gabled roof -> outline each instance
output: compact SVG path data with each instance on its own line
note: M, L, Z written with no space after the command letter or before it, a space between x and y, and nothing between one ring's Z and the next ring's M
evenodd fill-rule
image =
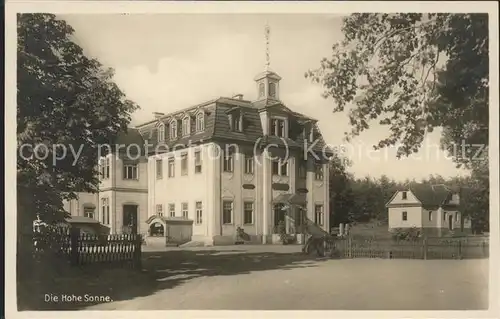
M415 184L410 184L409 189L422 204L424 206L439 206L443 205L448 198L452 193L450 190L443 186L435 186L433 187L429 185L414 183Z
M451 196L454 192L448 188L440 185L434 186L424 184L416 183L410 183L409 186L399 189L392 197L385 206L390 206L396 194L402 191L410 191L416 198L420 202L423 207L437 207L441 206L446 205Z

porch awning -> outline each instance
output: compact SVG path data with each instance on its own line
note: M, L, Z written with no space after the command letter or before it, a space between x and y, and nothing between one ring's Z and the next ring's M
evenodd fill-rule
M279 194L273 201L273 203L291 204L294 205L302 205L306 204L306 198L305 194Z

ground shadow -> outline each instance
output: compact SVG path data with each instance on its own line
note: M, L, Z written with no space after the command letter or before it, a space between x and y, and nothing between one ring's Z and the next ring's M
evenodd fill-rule
M93 301L84 296L109 296L113 301L126 300L150 295L157 291L172 288L194 278L205 276L227 276L250 273L257 271L279 269L284 270L296 268L314 267L317 261L315 257L306 255L302 253L284 253L268 252L250 253L244 250L212 250L181 250L154 252L143 252L142 271L132 270L127 264L120 267L103 267L89 266L77 268L58 263L25 265L21 268L25 271L18 271L18 307L19 311L28 310L77 310L106 301ZM73 300L69 302L61 302L63 295L68 295L82 298L82 300ZM59 297L56 302L53 297Z

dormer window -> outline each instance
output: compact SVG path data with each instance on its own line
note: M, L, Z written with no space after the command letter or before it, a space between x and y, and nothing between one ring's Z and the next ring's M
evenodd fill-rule
M185 136L190 134L190 128L189 117L184 117L182 121L182 135Z
M196 132L199 132L204 131L205 126L204 119L204 113L199 113L196 117Z
M177 134L178 130L177 127L177 123L176 121L172 121L170 125L170 137L172 140L177 138Z
M280 137L286 137L286 120L284 119L278 119L274 118L270 120L270 130L269 135L272 135Z
M241 114L235 114L234 118L234 122L233 126L234 130L238 131L242 131L242 121Z
M407 199L407 193L408 192L404 191L402 193L402 199L405 200Z
M165 126L162 122L158 127L158 142L164 142L165 138Z
M243 131L243 113L238 109L233 109L228 112L228 116L230 127L231 130L240 132Z
M196 118L194 116L190 116L189 119L190 119L189 123L190 121L190 133L192 133L196 132Z

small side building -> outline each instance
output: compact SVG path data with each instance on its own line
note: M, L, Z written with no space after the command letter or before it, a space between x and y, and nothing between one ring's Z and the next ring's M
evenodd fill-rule
M471 222L469 218L463 216L459 210L460 200L459 194L443 186L432 186L421 184L413 183L406 189L400 190L395 193L386 205L388 211L389 231L393 231L396 229L402 229L415 227L421 229L423 233L432 236L442 236L447 234L451 231L457 231L467 233L471 232Z

